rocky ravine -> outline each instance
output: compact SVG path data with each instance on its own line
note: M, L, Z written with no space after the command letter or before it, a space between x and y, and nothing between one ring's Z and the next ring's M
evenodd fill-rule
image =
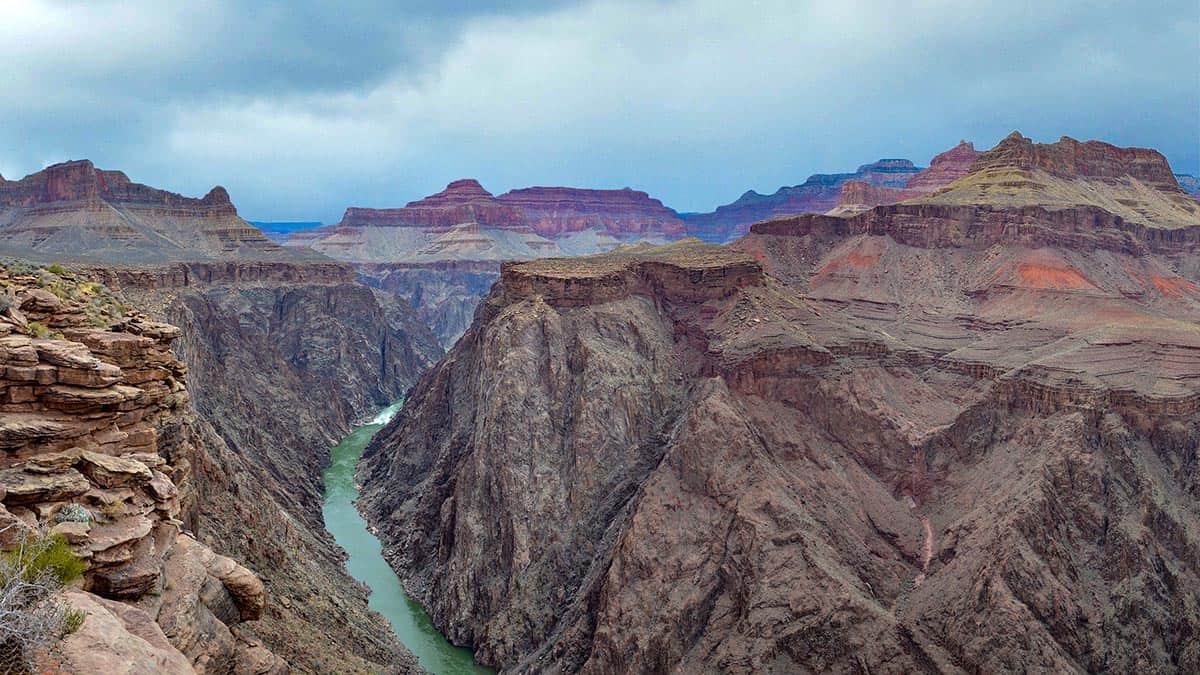
M373 440L361 471L365 513L380 529L394 567L452 640L474 645L481 660L518 672L1000 672L1193 672L1200 668L1200 483L1197 472L1200 427L1200 217L1183 226L1179 187L1157 180L1166 164L1159 154L1070 141L1030 148L1015 136L981 157L970 174L917 204L879 207L850 218L808 216L761 223L732 249L685 242L594 257L508 264L464 337L415 387L403 412ZM1044 185L1026 205L1003 175ZM1138 222L1104 210L1102 203L1121 203Z
M391 631L376 614L366 611L364 591L342 569L343 555L321 523L321 474L328 450L358 422L401 395L442 351L433 337L407 305L355 282L352 269L340 264L245 263L220 265L180 264L152 270L111 268L97 270L119 293L178 325L183 333L177 350L189 366L195 405L230 455L214 457L201 504L200 536L222 544L261 573L276 601L270 605L259 634L301 668L318 672L342 672L355 668L374 671L381 664L404 662Z
M180 517L200 541L240 561L262 577L269 598L255 632L267 646L299 672L374 672L389 664L412 665L382 618L367 610L364 590L344 572L341 552L321 524L321 472L329 449L357 422L399 397L442 351L436 340L407 303L392 294L358 284L352 268L314 253L277 246L240 218L222 189L199 201L130 182L121 173L96 169L88 162L71 162L0 185L0 251L71 268L81 283L103 282L124 301L155 320L179 326L181 335L172 343L177 358L189 368L191 423L182 427L193 478L183 490L190 505Z
M264 647L250 626L262 618L268 601L262 581L251 571L195 539L198 473L203 472L202 425L190 412L184 379L188 369L171 353L170 344L181 335L176 327L154 322L135 312L115 310L116 303L100 294L98 285L33 270L11 271L0 267L0 294L5 306L0 318L0 445L4 450L0 515L5 545L11 545L27 532L43 528L63 536L89 565L82 588L66 593L67 601L88 615L81 628L69 637L52 656L66 672L125 672L131 662L159 672L287 672L287 663Z

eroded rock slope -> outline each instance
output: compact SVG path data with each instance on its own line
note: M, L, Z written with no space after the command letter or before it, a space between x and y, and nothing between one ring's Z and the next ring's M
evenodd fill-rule
M915 203L878 207L850 217L804 216L757 224L731 249L686 242L592 257L508 264L463 339L419 382L403 412L371 443L361 472L364 511L382 533L390 561L439 626L485 661L518 672L1096 672L1191 672L1200 668L1198 448L1200 444L1200 225L1159 154L1070 141L1039 147L1016 135L978 158L970 173ZM1022 177L1031 194L1022 195L1003 175Z

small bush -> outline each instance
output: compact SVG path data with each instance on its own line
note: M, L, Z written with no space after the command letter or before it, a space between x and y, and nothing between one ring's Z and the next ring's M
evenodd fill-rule
M64 638L76 632L83 624L87 617L87 613L81 610L71 609L66 609L64 616L63 629L60 634L60 638Z
M47 338L50 334L50 329L41 323L36 321L28 323L28 332L30 336L37 338Z
M61 585L65 585L81 577L87 568L86 563L75 555L62 535L39 535L28 540L21 546L5 555L7 569L19 570L26 582L32 583L46 575Z
M65 276L69 274L65 268L60 265L56 264L50 264L46 269L50 272L59 276Z
M65 522L90 522L92 519L90 512L81 505L72 503L65 506L58 511L55 515L55 521L60 523Z
M115 519L124 515L127 511L127 504L123 501L117 501L104 504L100 507L100 512L110 519Z
M16 548L0 557L0 673L37 673L37 658L58 641L81 627L87 615L71 608L59 594L65 584L78 578L86 570L86 564L75 556L61 536L50 536L43 532L25 538Z

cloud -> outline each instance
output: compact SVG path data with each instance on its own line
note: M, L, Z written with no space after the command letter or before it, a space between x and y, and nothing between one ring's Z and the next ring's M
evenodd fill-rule
M845 170L887 154L922 161L965 137L987 146L1015 128L1042 141L1066 135L1160 148L1182 170L1200 167L1200 87L1193 70L1200 57L1200 14L1191 1L1160 3L1153 13L1137 2L804 2L773 0L733 3L714 0L551 2L485 4L426 0L397 11L391 3L369 2L330 11L320 3L213 3L192 7L150 2L117 11L116 5L29 3L0 11L0 58L17 72L0 107L0 168L35 170L43 163L85 155L148 183L200 195L216 181L227 185L245 216L335 220L346 205L394 206L438 189L451 179L473 175L494 191L534 184L640 187L683 210L710 209L752 187L767 192L818 171Z

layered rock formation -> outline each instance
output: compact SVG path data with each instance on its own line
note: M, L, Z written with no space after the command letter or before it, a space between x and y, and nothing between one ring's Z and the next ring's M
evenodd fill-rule
M404 299L416 312L418 317L436 335L439 342L446 349L453 345L469 326L477 306L499 276L499 269L495 263L465 261L424 264L406 264L368 263L356 265L359 279L368 285L394 294Z
M0 179L0 253L97 260L118 258L127 263L152 262L189 259L219 259L227 257L294 258L237 215L225 189L218 186L198 200L131 182L122 172L96 169L89 160L55 164L15 182Z
M903 159L881 159L876 162L861 166L853 173L812 175L801 185L781 188L771 195L763 195L750 190L733 203L718 207L713 213L689 214L686 218L685 233L711 242L725 242L743 235L752 223L774 217L805 213L823 213L835 208L843 185L851 181L858 181L875 187L892 188L903 188L911 177L920 171L911 161Z
M82 589L67 594L69 603L88 614L80 630L68 638L55 656L67 672L118 672L105 667L140 660L171 672L286 672L287 664L261 645L247 625L262 618L267 601L262 581L247 568L199 543L185 528L195 505L195 467L189 459L201 453L188 429L196 422L189 413L185 366L172 355L170 343L181 335L178 329L124 309L98 285L40 270L0 270L4 310L0 318L0 429L3 541L10 547L26 532L44 531L63 536L87 565Z
M519 188L496 198L473 179L452 182L445 190L397 209L349 208L338 225L294 232L287 241L289 247L308 247L336 259L355 263L367 284L398 293L418 310L445 346L453 343L467 328L477 303L497 276L499 262L607 250L625 242L643 240L666 242L682 237L683 225L677 214L643 192L631 190L592 190L556 187Z
M1195 472L1200 431L1200 218L1180 224L1179 189L1160 179L1167 163L1150 153L1068 141L1032 149L1015 137L980 157L969 174L917 202L879 207L851 217L799 216L758 224L732 248L682 243L573 260L546 260L507 265L464 337L417 385L400 415L374 438L361 471L364 511L380 531L390 561L449 638L475 647L479 659L519 672L1001 672L1191 672L1199 669L1200 485ZM1033 176L1024 202L998 174ZM1136 221L1104 208L1107 203L1138 214Z
M530 187L511 191L498 197L498 201L521 208L534 231L548 238L557 239L573 233L595 230L618 240L656 239L673 240L683 236L683 222L676 213L646 193L629 189L617 190L593 190L558 187Z
M1065 137L1055 144L1036 144L1015 131L994 148L977 159L968 175L934 194L914 201L918 203L1011 207L1040 206L1055 210L1084 206L1097 207L1130 223L1169 229L1189 227L1200 219L1200 205L1181 190L1165 158L1155 150L1136 148L1120 148L1098 141L1081 142Z

